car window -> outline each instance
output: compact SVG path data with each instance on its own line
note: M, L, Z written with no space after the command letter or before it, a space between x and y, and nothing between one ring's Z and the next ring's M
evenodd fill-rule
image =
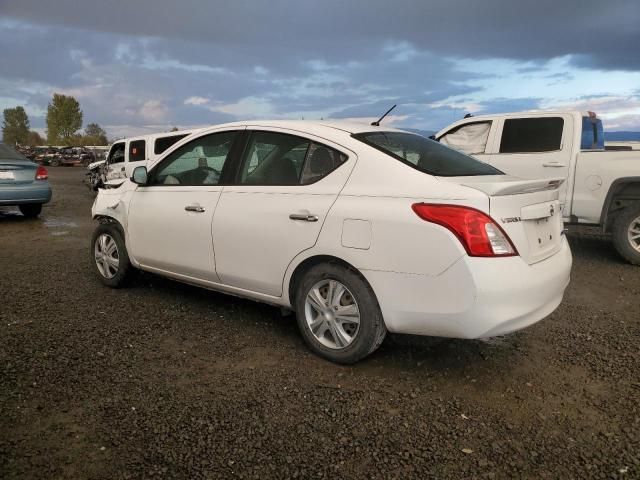
M239 183L253 185L296 185L313 183L331 172L348 159L345 155L329 147L315 143L308 139L292 135L275 132L262 132L258 131L251 134L242 164Z
M301 177L301 184L310 184L315 182L327 175L337 168L347 160L347 156L336 150L317 143L313 142L308 151Z
M485 153L491 125L491 121L479 122L468 123L454 128L439 138L439 141L444 144L463 152L467 154L480 154Z
M184 134L180 135L173 135L165 137L160 137L155 140L154 145L154 154L157 155L161 154L173 145L187 136L189 134Z
M121 142L113 145L110 151L109 156L107 162L110 164L122 163L125 159L125 142Z
M151 185L212 185L219 184L221 175L234 142L237 136L237 131L210 134L198 138L178 148L164 159L152 175Z
M500 145L500 153L526 153L543 152L560 150L561 144L564 120L560 117L540 117L536 118L522 118L506 119L504 123Z
M145 140L139 140L135 141L131 141L129 145L129 162L141 161L146 160L146 153L145 148L146 144Z
M503 174L500 170L460 152L439 143L416 134L400 132L375 132L358 133L351 136L424 173L436 176L462 176L495 175Z

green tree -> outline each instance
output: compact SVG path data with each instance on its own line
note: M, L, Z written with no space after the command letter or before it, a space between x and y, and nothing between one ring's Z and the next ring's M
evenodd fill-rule
M4 118L2 130L4 143L11 144L26 144L29 135L30 123L27 114L22 106L18 106L14 108L9 108L4 110Z
M84 145L108 145L107 135L105 130L96 123L89 123L85 128L85 132Z
M49 144L69 143L70 140L82 126L82 122L83 114L78 101L73 97L60 94L54 93L52 100L48 106L46 121L47 123L47 140Z
M28 136L28 138L26 144L30 146L39 146L44 145L44 140L40 134L38 132L34 131L29 131Z

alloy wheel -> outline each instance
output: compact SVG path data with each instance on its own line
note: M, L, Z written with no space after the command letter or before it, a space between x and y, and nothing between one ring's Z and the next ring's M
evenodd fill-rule
M630 222L627 233L629 242L636 251L640 252L640 216Z
M313 286L307 294L305 302L305 317L308 327L315 338L324 346L333 349L343 349L352 343L358 334L360 323L360 312L356 300L346 286L336 280L330 279L324 279Z
M119 265L119 254L116 242L110 234L102 233L96 240L94 248L95 258L96 265L101 275L108 279L112 278L118 273Z

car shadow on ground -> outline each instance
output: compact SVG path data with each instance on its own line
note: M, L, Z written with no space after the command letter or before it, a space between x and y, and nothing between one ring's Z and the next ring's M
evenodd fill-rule
M611 240L611 236L594 229L572 231L567 236L572 253L575 259L583 259L592 262L611 263L620 265L626 263L616 252Z
M208 311L225 313L225 318L233 318L234 326L246 333L247 339L258 337L273 336L268 342L275 346L271 355L277 356L284 361L297 362L303 357L318 360L314 364L319 367L333 365L313 355L306 346L299 332L295 314L284 314L280 308L182 283L148 273L142 272L132 285L136 293L156 297L180 299L180 303L195 311ZM390 369L398 372L415 370L456 372L461 373L480 362L489 368L511 369L516 362L515 358L526 348L526 333L519 332L507 336L478 340L469 340L394 334L388 334L380 349L354 365L340 368L369 370ZM193 319L201 320L197 315Z

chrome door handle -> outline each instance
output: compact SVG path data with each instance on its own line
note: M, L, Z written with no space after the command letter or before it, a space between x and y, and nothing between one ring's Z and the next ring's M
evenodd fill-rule
M543 163L543 167L560 168L565 167L566 165L558 163Z
M316 222L318 221L318 217L317 215L307 214L290 214L289 217L292 220L298 220L310 222Z
M205 208L198 205L187 205L189 206L185 206L185 211L195 212L197 213L201 213L205 212Z

